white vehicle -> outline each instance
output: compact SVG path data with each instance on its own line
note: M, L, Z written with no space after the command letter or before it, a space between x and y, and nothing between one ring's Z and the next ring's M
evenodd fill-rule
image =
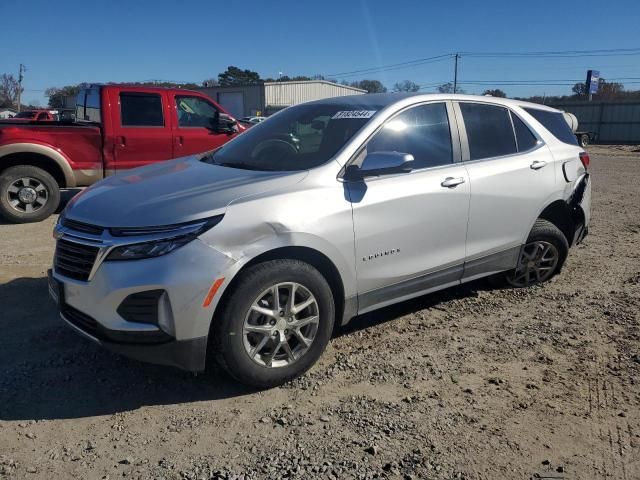
M289 107L211 153L155 164L103 180L72 199L55 228L57 247L49 286L64 320L83 335L108 348L139 359L199 371L205 368L207 359L216 359L237 380L260 387L277 385L304 373L320 357L330 338L335 323L344 324L354 316L407 299L483 277L497 275L515 287L526 287L547 281L561 270L570 248L587 233L590 215L589 157L577 144L561 112L544 106L506 99L459 95L377 94L331 98Z

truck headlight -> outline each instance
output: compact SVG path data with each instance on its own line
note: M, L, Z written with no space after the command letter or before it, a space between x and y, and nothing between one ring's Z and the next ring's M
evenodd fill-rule
M223 214L203 221L171 226L140 228L126 228L110 229L113 236L138 236L152 235L156 237L160 234L162 237L147 241L117 246L110 252L106 259L108 261L115 261L151 258L165 255L187 244L214 226L222 220Z

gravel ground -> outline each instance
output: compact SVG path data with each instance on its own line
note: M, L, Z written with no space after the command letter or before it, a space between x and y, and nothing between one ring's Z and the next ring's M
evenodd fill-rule
M545 286L524 290L493 290L482 281L411 301L356 319L333 339L321 361L306 376L280 388L258 392L239 386L218 372L196 377L179 371L138 363L107 353L63 326L47 296L45 273L54 248L51 231L55 218L32 225L0 225L0 478L165 479L253 478L503 478L640 479L640 162L640 152L629 149L592 147L593 217L591 233L582 245L572 250L563 273Z

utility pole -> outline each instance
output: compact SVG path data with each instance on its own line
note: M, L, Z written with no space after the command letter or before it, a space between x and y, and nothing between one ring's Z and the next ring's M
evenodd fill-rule
M459 53L456 53L455 56L454 76L454 80L453 91L454 95L457 91L457 87L458 67L458 63Z
M22 64L20 64L19 69L18 85L17 98L17 111L20 112L21 110L21 96L23 75L25 70L25 66Z

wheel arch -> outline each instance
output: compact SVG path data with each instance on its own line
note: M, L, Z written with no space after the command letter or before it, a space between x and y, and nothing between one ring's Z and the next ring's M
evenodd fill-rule
M262 252L243 264L241 268L234 274L231 280L224 290L214 309L213 316L214 322L217 313L224 308L225 302L232 292L237 283L241 273L252 266L272 260L289 259L302 261L314 267L323 275L330 287L335 303L336 321L336 325L340 324L345 314L345 285L338 269L334 262L326 255L319 250L306 246L281 246Z
M15 144L5 145L0 147L0 173L8 168L19 165L32 166L43 169L53 177L61 188L72 187L76 186L74 174L72 169L65 157L59 152L50 147L43 145L27 143L17 143Z
M554 225L562 232L570 247L573 243L575 233L578 226L579 218L576 218L576 212L565 200L555 200L544 208L538 216L539 219L543 219L548 221Z

